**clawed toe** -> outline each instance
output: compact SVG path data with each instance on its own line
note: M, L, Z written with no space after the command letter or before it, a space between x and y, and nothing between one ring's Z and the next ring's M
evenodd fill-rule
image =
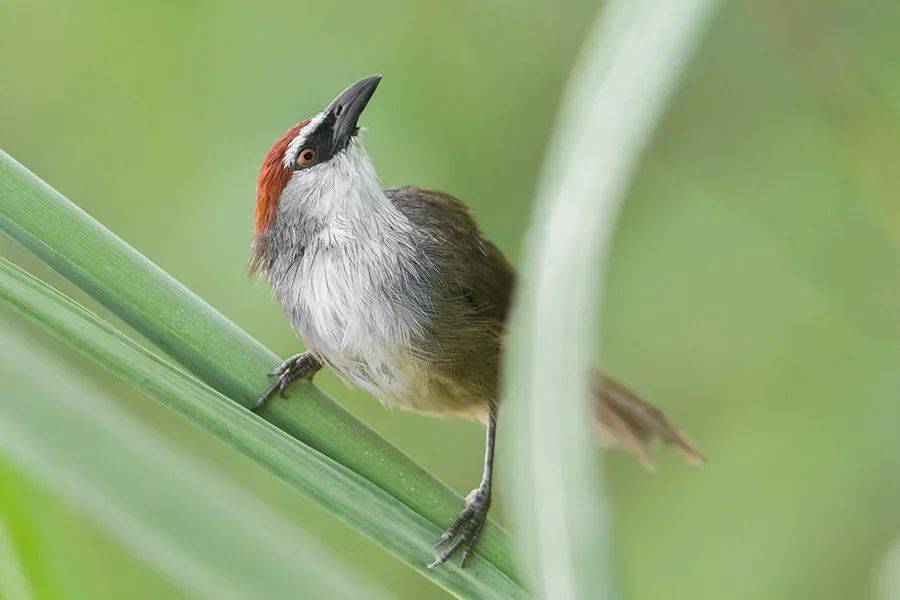
M271 398L276 394L280 392L283 397L286 386L281 375L279 379L274 382L260 396L255 402L251 410L255 411L261 407Z
M257 410L277 393L283 397L287 397L286 390L291 383L302 378L310 379L322 366L320 362L309 353L305 352L294 356L284 361L275 369L268 373L268 377L278 377L255 402L252 410Z
M284 361L276 368L268 373L268 376L273 377L279 377L293 369L302 361L305 356L306 355L303 354L299 355L295 355Z
M460 567L464 566L467 559L475 545L484 527L490 500L489 496L482 494L475 494L471 500L467 500L466 505L452 525L444 532L436 543L436 547L444 547L427 566L430 569L447 561L457 550L461 549Z

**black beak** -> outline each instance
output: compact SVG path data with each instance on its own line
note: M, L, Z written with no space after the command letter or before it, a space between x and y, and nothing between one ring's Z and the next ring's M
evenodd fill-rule
M381 79L381 75L372 75L356 82L339 94L326 110L326 115L334 117L333 134L333 153L345 149L351 138L357 130L357 121L373 94Z

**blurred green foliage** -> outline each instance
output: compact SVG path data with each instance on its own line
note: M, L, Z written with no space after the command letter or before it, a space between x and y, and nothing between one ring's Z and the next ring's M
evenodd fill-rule
M630 458L614 452L608 461L620 590L628 598L844 598L870 595L885 554L900 535L900 169L900 36L900 5L893 1L728 2L711 28L641 166L617 230L602 316L604 366L663 407L711 459L707 467L693 470L662 454L657 474L648 475ZM292 123L319 110L343 86L368 72L386 76L365 115L367 142L386 185L413 183L445 189L469 202L487 234L516 261L559 92L596 5L592 2L382 2L277 3L42 1L6 0L0 4L0 145L22 162L274 350L286 356L300 348L274 300L244 275L258 163L270 143ZM174 593L171 584L6 462L0 461L0 509L31 586L43 597L151 597ZM440 597L444 593L226 447L28 328L33 343L61 357L121 400L122 408L242 482L349 561L353 568L403 597ZM323 373L318 384L462 493L478 482L483 436L477 424L387 411L370 398ZM82 294L3 238L0 252L93 307ZM29 381L0 382L0 402L28 397ZM20 321L2 312L1 333Z

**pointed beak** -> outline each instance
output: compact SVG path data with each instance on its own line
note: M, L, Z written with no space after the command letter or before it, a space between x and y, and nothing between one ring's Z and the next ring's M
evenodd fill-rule
M326 114L334 117L333 136L333 151L337 152L346 148L351 138L357 130L357 123L360 116L373 94L381 79L381 75L372 75L356 82L339 94L326 110Z

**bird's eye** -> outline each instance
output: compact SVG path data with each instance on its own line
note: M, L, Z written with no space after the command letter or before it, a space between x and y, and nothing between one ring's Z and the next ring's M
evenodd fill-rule
M315 149L310 147L307 147L300 151L296 161L297 165L301 167L306 167L311 166L316 163L317 157L317 153Z

